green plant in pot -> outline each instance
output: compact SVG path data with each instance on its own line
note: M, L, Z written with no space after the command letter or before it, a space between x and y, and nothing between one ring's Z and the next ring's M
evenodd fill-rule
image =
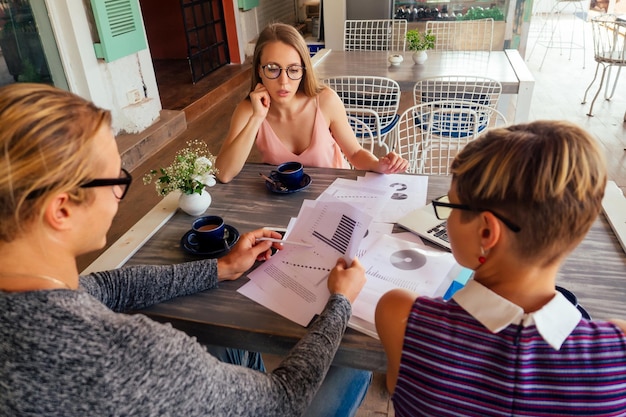
M434 48L436 39L435 35L433 35L431 29L425 32L421 32L417 29L407 30L406 39L408 49L414 52L412 56L413 59L416 64L423 64L427 58L426 50Z

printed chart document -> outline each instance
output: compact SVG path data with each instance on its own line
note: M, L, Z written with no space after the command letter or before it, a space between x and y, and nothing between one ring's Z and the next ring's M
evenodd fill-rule
M357 177L357 182L360 187L392 190L385 202L380 211L375 214L374 221L395 223L402 217L416 208L426 204L428 180L427 176L396 174L385 175L371 172L367 172L363 177Z
M249 274L250 280L237 291L302 326L308 326L314 316L322 311L328 299L327 278L339 257L343 257L349 264L356 254L366 270L367 283L353 305L353 312L349 326L378 339L374 322L375 308L381 296L393 288L404 288L425 296L442 296L463 270L449 253L423 245L421 239L411 233L392 234L393 225L400 218L417 207L425 205L428 177L401 174L387 175L368 173L357 180L337 179L314 201L305 199L297 217L289 223L285 238L307 244L311 247L287 245L270 259Z
M451 253L431 248L420 243L396 237L392 235L383 235L368 249L360 260L366 271L367 282L353 305L353 315L349 323L351 327L377 338L374 322L375 308L381 296L390 290L397 288L403 288L424 296L442 296L450 284L463 268L457 264Z
M349 204L331 199L303 204L296 220L289 232L289 240L311 244L310 248L291 245L287 245L270 259L262 264L248 275L251 280L237 291L270 309L303 326L307 326L314 317L322 311L330 295L327 286L327 278L339 257L343 257L349 264L355 255L372 219L370 215Z

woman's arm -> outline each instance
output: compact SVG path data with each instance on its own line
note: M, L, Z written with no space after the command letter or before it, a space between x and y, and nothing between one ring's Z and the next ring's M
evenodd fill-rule
M617 326L625 333L626 333L626 320L618 319L610 319L609 321L611 322Z
M150 266L130 266L108 271L96 272L80 278L80 287L112 310L118 312L140 309L179 296L191 294L213 288L217 285L217 262L213 260L198 261L174 265Z
M357 169L365 170L388 174L404 172L408 166L408 162L392 152L379 159L360 145L349 123L344 104L338 96L335 91L329 88L324 88L319 95L319 101L322 112L328 121L330 130L335 140L350 163Z
M375 315L375 322L376 328L387 357L387 388L390 393L394 392L398 376L407 321L413 304L418 295L402 289L396 289L388 292L382 296L377 305Z
M258 229L243 235L229 253L218 260L204 260L173 265L151 266L133 266L95 273L82 277L80 283L83 289L114 311L121 312L140 309L179 296L191 294L214 288L218 281L237 279L253 265L255 261L268 259L271 253L270 247L274 246L278 248L279 244L266 241L255 241L260 237L282 238L278 232L264 229Z
M229 182L240 172L248 157L254 144L259 129L268 112L270 104L270 97L265 88L262 84L258 84L256 89L250 93L249 99L244 100L238 105L233 114L228 134L216 158L216 167L219 171L216 176L221 182L225 183Z
M168 325L156 323L141 315L130 316L126 322L131 326L117 332L133 336L120 339L126 343L114 344L115 351L111 352L113 370L108 369L109 374L122 375L127 383L121 384L118 379L111 381L113 386L128 398L128 409L135 409L141 403L145 403L144 414L159 415L253 416L280 416L289 417L301 415L310 403L324 378L343 336L351 311L350 302L346 297L337 294L331 296L325 308L303 337L272 372L264 373L241 366L219 362L192 338ZM142 386L141 392L137 393L137 386Z

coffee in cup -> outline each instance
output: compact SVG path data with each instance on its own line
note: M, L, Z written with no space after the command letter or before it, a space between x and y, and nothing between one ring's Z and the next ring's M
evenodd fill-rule
M291 189L295 189L300 187L304 174L303 165L299 162L285 162L287 163L279 164L277 168L273 173L275 176L282 184Z
M225 231L223 219L219 216L212 215L210 216L204 216L196 219L192 224L193 238L201 245L207 247L222 247L224 244L224 236Z

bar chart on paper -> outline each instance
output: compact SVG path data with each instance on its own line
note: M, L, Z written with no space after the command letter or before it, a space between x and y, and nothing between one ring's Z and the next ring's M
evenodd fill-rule
M348 247L357 223L356 221L344 215L342 215L336 228L330 238L323 234L317 230L313 231L312 235L317 238L343 255L347 254Z

